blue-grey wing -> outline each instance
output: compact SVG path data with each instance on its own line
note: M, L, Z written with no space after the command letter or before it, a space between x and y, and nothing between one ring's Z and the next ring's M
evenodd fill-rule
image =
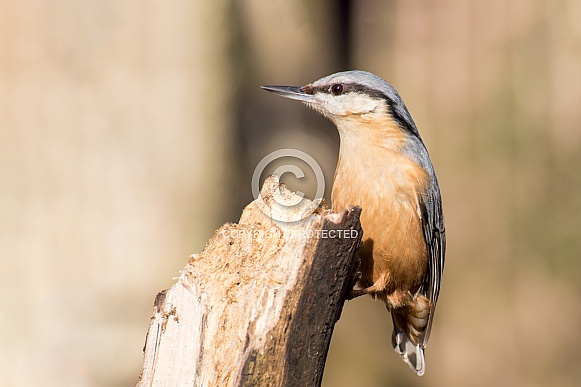
M436 177L433 174L431 183L426 193L420 200L423 231L428 253L428 269L422 286L421 293L430 300L431 308L426 329L420 336L420 344L423 348L428 342L435 311L436 304L438 299L445 261L446 239L440 192Z

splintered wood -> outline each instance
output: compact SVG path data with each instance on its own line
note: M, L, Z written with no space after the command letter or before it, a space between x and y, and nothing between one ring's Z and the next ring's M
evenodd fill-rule
M144 350L144 365L137 386L189 385L194 386L271 386L320 385L326 356L334 325L338 319L345 299L353 285L358 262L356 256L362 234L359 221L360 209L354 206L339 213L333 213L316 203L300 198L286 189L274 175L265 180L260 197L245 208L238 224L224 224L213 236L202 253L193 255L182 272L177 283L157 296Z

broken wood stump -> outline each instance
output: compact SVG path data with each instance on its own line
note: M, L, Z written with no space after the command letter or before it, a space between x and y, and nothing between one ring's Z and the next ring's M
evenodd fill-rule
M260 197L245 208L238 224L224 224L213 236L202 253L193 255L182 272L176 284L157 295L144 349L144 364L137 386L319 386L334 326L340 315L345 300L353 286L358 264L356 254L361 242L360 207L351 207L339 213L333 213L316 203L300 198L286 189L275 175L265 181Z

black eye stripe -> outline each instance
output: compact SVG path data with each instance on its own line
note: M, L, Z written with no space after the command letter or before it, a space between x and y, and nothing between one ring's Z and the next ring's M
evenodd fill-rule
M380 91L364 85L355 83L334 83L330 85L329 84L316 86L308 85L301 88L301 91L312 95L319 93L333 94L332 87L336 85L341 85L343 90L340 94L345 94L353 92L364 94L370 97L384 100L390 113L393 117L400 125L403 128L411 134L419 137L413 121L405 109L405 105L403 108L405 112L400 111L402 110L393 107L399 103L403 104L403 103L395 101L387 95Z
M352 92L357 92L368 95L371 97L385 99L390 100L386 95L379 91L360 84L350 83L334 83L330 85L321 85L317 86L307 85L301 88L302 91L308 94L325 93L333 94L337 95L342 94L346 94ZM339 92L335 93L333 90L337 85L343 89Z

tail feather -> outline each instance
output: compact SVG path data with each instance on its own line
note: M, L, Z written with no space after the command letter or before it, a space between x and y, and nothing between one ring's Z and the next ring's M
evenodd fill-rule
M398 322L395 313L392 313L393 324L394 326L392 337L392 345L395 351L401 356L403 360L418 376L422 376L425 370L424 349L420 344L413 344L412 342Z
M424 348L427 342L429 335L429 323L431 312L431 305L428 299L421 295L416 295L411 304L405 307L391 310L392 319L394 328L392 336L392 345L394 349L410 367L416 374L420 376L424 374L425 367L424 354Z

